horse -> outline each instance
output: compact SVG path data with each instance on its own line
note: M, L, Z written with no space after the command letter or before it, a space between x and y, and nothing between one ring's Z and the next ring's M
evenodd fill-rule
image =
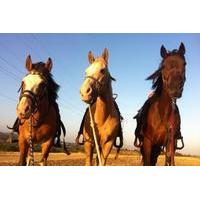
M58 105L56 102L57 97L58 97L57 93L59 89L59 85L54 81L52 76L51 71L53 64L51 58L48 58L46 63L42 62L32 63L31 56L27 55L25 66L29 73L23 78L19 91L21 91L18 104L17 105L16 111L18 118L14 124L14 128L19 132L18 140L20 154L19 165L25 165L34 164L33 152L34 144L41 143L42 153L42 157L40 161L40 165L47 165L47 161L51 147L54 145L54 141L57 136L57 141L59 139L62 127L62 129L65 137L65 128L60 118L59 109ZM64 142L64 148L69 155L69 152L67 151Z
M166 148L165 165L175 165L174 156L177 145L177 138L182 140L182 136L180 134L180 117L177 105L176 104L176 100L182 96L185 80L186 80L185 75L186 62L185 57L185 47L183 43L180 43L179 49L175 49L171 51L167 51L163 44L161 47L160 52L162 60L158 69L151 75L146 79L154 81L152 87L154 91L153 95L146 101L137 120L138 126L135 131L140 131L140 150L142 155L143 165L156 165L157 159L164 147ZM183 139L182 141L182 149L184 146Z
M112 86L111 84L112 80L116 80L110 75L108 68L108 60L109 54L107 48L105 48L101 56L95 58L91 50L88 54L88 58L90 65L85 71L86 75L83 83L80 88L80 94L81 100L91 106L91 114L94 121L96 134L99 147L102 165L106 165L107 159L112 148L116 143L117 138L121 133L121 126L120 115L115 105L115 101L113 97ZM85 165L88 166L92 165L94 146L94 140L90 123L90 117L89 112L86 111L83 124L83 128L84 148L86 157L85 160ZM123 144L123 137L121 136L119 148L121 148ZM97 165L99 164L97 159Z

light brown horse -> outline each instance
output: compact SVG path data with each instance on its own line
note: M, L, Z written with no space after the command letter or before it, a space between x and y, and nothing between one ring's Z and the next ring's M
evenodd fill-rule
M158 157L161 152L161 147L166 147L166 165L174 165L174 154L176 147L176 134L180 128L180 118L177 107L176 103L176 99L181 97L185 81L185 67L186 63L184 53L185 55L185 48L182 42L178 50L167 51L163 45L160 51L163 59L158 70L155 71L152 75L147 78L147 80L153 80L153 87L155 91L153 95L145 104L142 111L141 116L141 133L142 138L141 147L141 151L143 158L144 165L155 165Z
M91 51L89 52L88 57L90 65L86 70L86 74L85 79L80 89L81 99L85 102L91 105L91 110L95 125L95 130L97 135L100 152L101 156L102 164L105 165L109 154L113 146L115 140L120 130L120 117L118 112L115 107L114 102L112 88L111 83L112 79L114 80L111 76L108 69L108 51L109 50L105 49L101 57L94 57ZM84 146L86 157L86 165L92 165L93 153L94 147L94 143L91 125L90 120L89 112L87 112L85 117L83 131L84 142Z
M24 77L21 86L21 93L17 107L18 124L19 140L19 146L20 154L19 165L26 165L26 161L28 153L33 158L33 145L37 143L42 143L42 156L40 164L45 165L47 164L47 160L50 150L54 143L54 139L55 139L57 135L59 140L59 134L62 128L65 135L65 129L63 124L60 119L59 111L58 106L56 102L57 96L57 92L59 87L54 81L50 72L52 68L52 61L50 57L46 63L40 62L33 64L30 56L28 56L26 60L26 69L28 70L28 74Z

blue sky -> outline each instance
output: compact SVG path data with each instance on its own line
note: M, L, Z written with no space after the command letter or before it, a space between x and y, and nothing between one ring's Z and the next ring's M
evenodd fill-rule
M117 102L122 114L125 119L123 123L125 141L125 145L129 147L133 147L134 132L136 124L132 118L143 104L151 87L151 81L144 81L147 76L157 69L161 60L160 53L160 48L163 43L167 49L171 50L179 47L180 42L184 42L186 49L186 59L187 63L186 70L186 83L184 88L183 97L178 102L181 114L182 124L181 128L185 141L185 149L182 151L189 154L195 154L200 155L200 126L198 126L200 113L199 105L200 89L200 55L200 34L0 34L0 108L1 112L0 117L0 131L6 132L6 125L10 125L14 122L16 115L15 111L18 98L17 91L23 78L27 72L25 68L25 60L28 54L31 54L33 62L42 61L46 61L48 57L52 57L53 63L52 74L61 87L59 93L59 103L62 117L67 129L67 141L73 141L77 133L86 105L80 100L79 93L79 89L84 77L84 73L85 69L88 65L87 55L89 50L93 51L94 55L100 55L106 46L109 50L109 65L110 73L118 80L112 84L114 92L118 94Z

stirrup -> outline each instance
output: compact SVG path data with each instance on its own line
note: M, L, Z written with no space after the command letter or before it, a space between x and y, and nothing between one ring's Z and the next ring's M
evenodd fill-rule
M142 146L142 142L139 140L138 136L136 136L134 141L134 145L135 147L140 148Z
M176 139L176 143L176 147L174 147L178 150L180 150L184 148L184 144L183 137L182 138ZM179 147L177 146L178 142L177 141L180 140L181 140L181 146Z
M84 139L81 143L79 140L80 138L80 134L79 133L75 140L75 143L78 145L84 145Z
M119 95L115 93L114 95L113 93L113 99L116 100L118 96Z

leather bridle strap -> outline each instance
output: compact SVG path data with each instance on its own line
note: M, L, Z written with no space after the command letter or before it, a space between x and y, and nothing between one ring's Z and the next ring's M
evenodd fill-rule
M20 100L24 97L29 98L32 102L33 104L37 103L37 97L36 96L32 91L28 90L24 90L22 94L20 96Z
M96 84L102 87L103 85L101 82L92 76L86 76L85 79L89 78L90 79L94 80L96 82L94 83L98 83Z

